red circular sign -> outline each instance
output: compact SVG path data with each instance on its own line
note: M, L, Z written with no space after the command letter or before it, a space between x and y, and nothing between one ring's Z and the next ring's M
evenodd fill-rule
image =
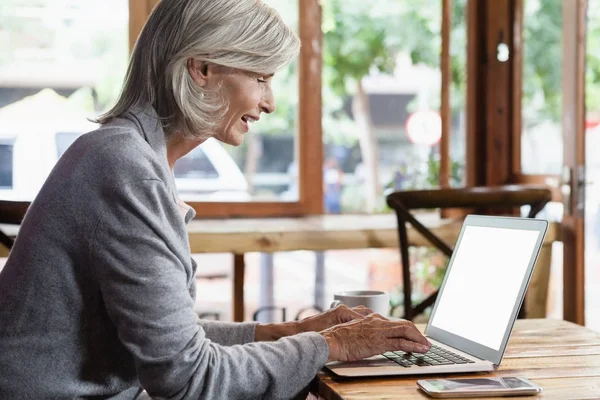
M431 146L437 143L441 139L442 131L442 122L439 113L435 111L428 110L426 111L418 111L410 115L406 123L406 129L408 137L412 143L428 146Z

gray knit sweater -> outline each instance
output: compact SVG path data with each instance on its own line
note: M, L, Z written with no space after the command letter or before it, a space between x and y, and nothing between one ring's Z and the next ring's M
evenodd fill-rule
M194 310L196 265L190 256L185 224L194 216L191 209L183 218L177 204L173 177L167 162L164 134L152 107L135 107L131 112L79 138L59 160L28 212L6 266L0 274L0 399L135 399L144 387L152 397L164 399L213 399L290 398L309 383L328 358L327 342L318 333L305 333L271 342L253 343L255 324L203 322L199 325Z

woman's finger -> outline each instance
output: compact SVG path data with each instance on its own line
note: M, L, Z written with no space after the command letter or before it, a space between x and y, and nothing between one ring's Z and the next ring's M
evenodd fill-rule
M389 329L386 329L386 336L391 339L392 338L402 338L407 339L420 344L427 346L427 351L431 345L429 342L415 326L411 323L404 322L400 324L396 324Z
M429 350L430 346L428 346L409 340L399 338L395 339L390 339L385 343L386 351L399 351L399 350L407 352L425 353Z
M352 310L363 316L366 316L374 313L375 312L371 309L367 307L360 305L362 306L353 307Z
M363 319L364 315L356 311L356 310L345 307L339 309L338 314L341 323L342 322L343 323L358 319Z
M389 319L385 317L378 313L374 313L372 314L371 314L373 318L378 319L384 321L389 321Z

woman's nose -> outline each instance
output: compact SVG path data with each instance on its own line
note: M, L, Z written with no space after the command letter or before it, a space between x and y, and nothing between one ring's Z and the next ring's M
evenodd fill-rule
M276 104L275 99L271 90L268 90L263 97L260 104L259 104L261 111L267 113L265 114L269 114L275 112L276 108Z

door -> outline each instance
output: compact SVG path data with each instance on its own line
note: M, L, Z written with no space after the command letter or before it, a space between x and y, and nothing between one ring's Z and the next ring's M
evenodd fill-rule
M585 193L585 295L585 325L597 331L600 330L600 314L598 310L600 306L600 154L598 150L600 146L600 0L588 0L587 10L586 49L586 96L586 117L585 170L588 183Z
M585 155L585 119L586 11L587 0L525 0L515 3L521 6L522 13L517 13L517 27L523 26L517 36L522 36L523 62L516 64L515 83L522 91L521 104L515 105L519 110L515 132L518 149L514 181L518 183L546 184L553 187L553 200L539 217L561 222L563 248L562 278L560 271L553 271L551 280L558 284L551 296L549 315L584 324L585 288L584 284L585 270L585 184L586 180ZM561 257L559 250L552 256Z

